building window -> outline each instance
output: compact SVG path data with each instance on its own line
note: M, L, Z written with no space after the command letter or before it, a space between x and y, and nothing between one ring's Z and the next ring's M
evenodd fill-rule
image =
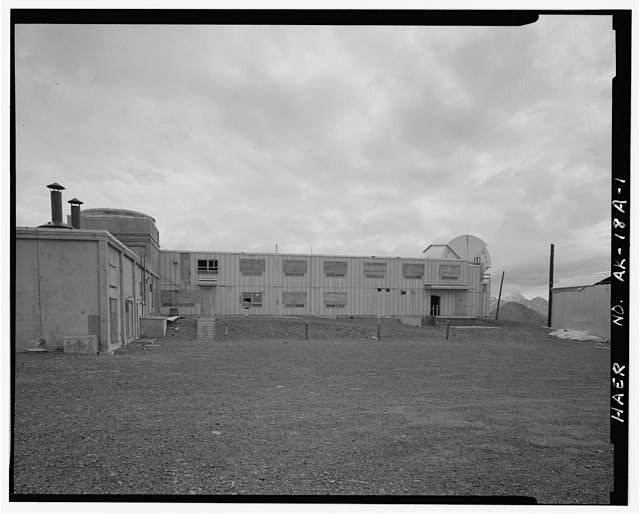
M387 266L387 262L364 262L364 273L365 277L370 278L384 278L386 273Z
M440 264L439 268L440 278L442 280L460 280L460 264Z
M241 297L241 302L242 306L247 307L262 307L262 292L242 292Z
M344 308L347 303L347 292L324 292L324 303L325 307L330 308Z
M345 277L347 273L347 261L324 261L324 273L326 277Z
M109 287L114 288L118 288L119 280L118 268L110 263L109 264Z
M423 263L404 263L402 266L402 271L404 279L419 279L423 278L424 272L424 267Z
M307 272L307 260L293 260L285 259L282 266L283 268L283 274L286 276L305 276Z
M307 293L304 291L296 291L284 292L283 290L282 296L282 300L284 307L291 308L304 308L306 304Z
M240 274L247 276L259 276L263 274L265 270L265 259L240 258Z
M211 273L218 274L218 260L214 259L199 259L197 262L197 269L198 273Z

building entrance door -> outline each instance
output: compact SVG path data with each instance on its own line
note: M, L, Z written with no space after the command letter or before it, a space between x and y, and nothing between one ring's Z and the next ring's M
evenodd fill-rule
M208 287L200 286L201 299L201 317L214 317L214 299L215 287Z
M430 298L430 315L433 316L439 316L440 314L440 296L438 295L431 295Z

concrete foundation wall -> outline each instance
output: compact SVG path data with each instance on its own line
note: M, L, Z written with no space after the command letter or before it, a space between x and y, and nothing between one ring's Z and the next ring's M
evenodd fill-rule
M95 335L89 335L87 336L65 336L63 340L63 349L64 353L77 354L98 354L98 343Z

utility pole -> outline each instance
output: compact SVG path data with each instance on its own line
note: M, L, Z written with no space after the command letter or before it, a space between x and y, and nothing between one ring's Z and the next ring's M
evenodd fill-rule
M550 244L550 254L549 277L548 305L548 327L552 327L552 292L553 284L554 262L554 244Z
M498 319L500 303L501 299L501 294L505 272L503 269L500 286L499 293L498 301L496 309L496 316L495 320L497 321Z

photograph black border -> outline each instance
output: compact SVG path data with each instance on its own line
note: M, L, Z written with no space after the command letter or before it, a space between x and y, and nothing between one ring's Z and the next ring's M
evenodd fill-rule
M629 387L630 260L630 219L631 199L630 178L631 121L631 10L604 9L600 10L420 10L409 9L395 10L322 10L188 9L10 9L10 235L10 292L11 374L10 383L11 415L9 475L9 502L128 502L251 503L431 504L454 505L462 504L491 505L536 504L535 498L518 496L406 496L228 495L80 495L18 494L14 492L15 317L16 225L15 24L81 24L262 25L445 26L515 26L533 23L542 15L592 15L612 17L612 28L615 32L616 69L612 84L611 181L611 301L610 440L613 445L614 465L613 489L610 493L610 505L628 505Z

